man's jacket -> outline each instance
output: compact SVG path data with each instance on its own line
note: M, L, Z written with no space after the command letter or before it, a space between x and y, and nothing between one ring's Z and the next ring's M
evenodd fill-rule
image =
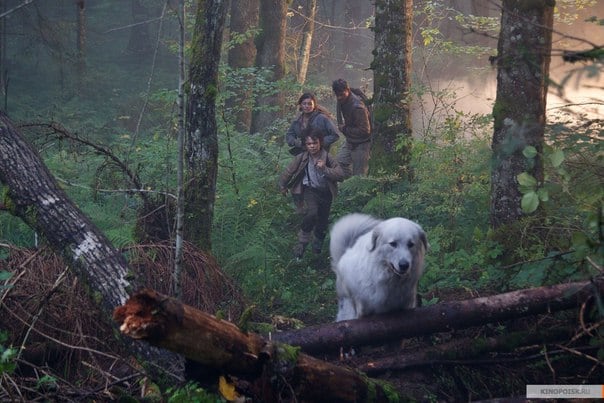
M344 128L341 130L349 143L358 144L366 142L371 139L371 133L369 117L369 113L364 103L351 91L349 97L342 103L338 105L344 119Z

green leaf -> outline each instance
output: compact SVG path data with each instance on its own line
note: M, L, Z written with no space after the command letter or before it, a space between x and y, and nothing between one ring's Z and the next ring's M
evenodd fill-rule
M565 158L564 153L562 150L557 150L548 156L551 162L553 167L558 167L561 165Z
M539 198L536 192L532 191L528 192L529 193L524 194L521 200L521 207L523 212L528 214L534 212L537 208L539 204Z
M526 146L523 150L523 155L527 158L533 158L538 154L537 149L533 146Z
M526 172L523 172L517 176L517 179L520 185L523 186L530 188L534 188L537 184L537 181L533 176Z
M537 194L540 200L544 202L548 201L549 199L549 193L547 189L541 188L537 190Z

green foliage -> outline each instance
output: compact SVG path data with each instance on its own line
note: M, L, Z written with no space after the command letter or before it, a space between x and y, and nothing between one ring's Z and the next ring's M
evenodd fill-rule
M18 350L14 348L10 347L6 347L5 344L8 340L8 334L4 331L0 331L0 375L5 374L3 373L10 374L15 370L16 366L15 359L17 356ZM0 272L0 274L3 273L5 272Z
M172 403L218 403L225 402L225 400L217 395L208 392L202 388L195 382L190 382L183 385L185 386L168 388L165 393L167 402Z
M471 15L466 15L451 7L447 7L446 2L439 0L433 0L419 3L420 8L417 12L425 16L424 24L421 24L419 33L422 39L424 47L427 47L429 53L437 53L440 55L460 55L483 56L492 50L484 46L472 46L448 39L441 31L441 25L443 20L455 20L464 29L496 36L499 31L499 19L492 17L486 17Z

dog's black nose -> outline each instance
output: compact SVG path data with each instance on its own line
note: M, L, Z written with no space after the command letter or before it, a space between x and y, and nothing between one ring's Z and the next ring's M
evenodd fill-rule
M405 259L401 260L400 260L398 265L398 269L400 273L404 273L408 270L410 266L409 262Z

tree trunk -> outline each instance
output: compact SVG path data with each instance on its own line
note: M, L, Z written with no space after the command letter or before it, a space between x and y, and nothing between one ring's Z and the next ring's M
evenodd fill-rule
M83 80L83 76L85 72L86 64L85 58L86 38L86 18L85 0L76 0L77 16L77 70L79 83L80 87Z
M173 295L178 298L182 298L182 289L181 280L183 267L184 245L184 218L185 212L184 189L184 167L185 119L184 91L185 77L185 41L186 17L184 0L179 0L178 5L178 14L180 23L179 30L178 71L178 100L177 104L178 108L177 161L177 189L176 212L176 225L173 281Z
M504 0L502 5L501 28L498 44L497 69L497 97L493 108L494 124L494 133L492 143L491 202L490 215L491 225L495 228L516 222L522 216L520 191L517 176L523 172L529 173L540 183L543 179L543 163L540 155L543 150L546 100L551 49L554 2L541 0L527 2L520 0ZM540 154L529 164L523 153L526 146L534 146Z
M307 19L304 25L302 41L300 49L299 64L297 80L298 84L305 84L310 58L312 43L314 32L315 21L317 9L317 0L307 0L306 15Z
M375 42L374 59L371 67L374 73L373 120L373 144L372 165L377 169L384 169L388 172L407 173L411 155L411 125L409 101L409 92L411 79L413 0L377 0L375 4Z
M464 362L471 363L473 358L483 356L488 353L497 352L509 352L515 349L530 346L567 340L573 335L569 329L556 328L552 329L548 328L537 332L533 330L500 335L495 337L478 337L455 339L451 342L419 349L415 346L412 350L400 351L395 355L377 359L372 357L370 362L361 363L355 367L364 372L373 375L389 371L398 371L415 367Z
M185 238L205 250L211 250L211 232L217 177L218 143L216 117L216 98L218 94L218 68L220 60L222 40L226 12L227 0L198 0L194 35L192 42L192 54L190 64L186 130L187 144L187 176L185 188L185 209L189 225L185 226Z
M252 108L253 104L252 95L252 88L251 84L254 80L253 74L245 73L241 73L237 70L253 67L256 56L256 49L253 36L248 34L250 30L257 28L258 22L259 4L258 0L231 0L231 7L230 30L232 41L235 34L249 36L240 43L235 43L228 53L228 65L233 71L234 75L238 80L232 91L234 95L226 100L226 108L230 109L229 113L234 115L235 125L241 132L249 132L252 118Z
M599 278L597 282L580 282L516 291L508 293L462 301L447 302L408 311L375 316L359 320L344 321L326 325L305 328L300 330L273 334L273 340L301 347L306 353L315 353L331 349L335 346L354 346L387 342L415 336L466 328L483 324L572 308L595 294L604 292L604 278Z
M110 242L64 193L32 147L23 138L6 115L0 110L0 182L7 188L0 203L14 215L20 218L47 241L50 246L67 261L90 291L90 297L99 303L105 317L101 319L109 321L115 307L127 301L129 288L135 288L127 263L121 253L112 246ZM167 368L170 363L174 362L175 356L139 343L129 343L131 349L146 359L151 360Z
M286 22L287 2L282 0L260 0L260 27L261 31L256 41L257 46L256 67L265 69L269 72L263 79L268 83L273 84L285 77L285 40ZM273 93L259 96L256 102L256 109L253 113L250 133L262 133L268 137L272 134L282 134L278 133L271 133L270 129L276 118L281 117L284 103L284 93L276 86Z
M147 24L148 16L148 11L143 1L141 0L131 0L131 6L133 22L130 32L130 37L127 49L130 54L139 56L149 54L152 50L149 31L149 25Z
M292 398L301 401L319 401L340 402L367 401L371 398L378 401L396 397L394 393L387 394L381 383L375 382L356 371L333 365L298 352L295 348L270 342L255 334L242 332L234 325L150 290L145 290L136 294L124 305L115 309L114 318L120 325L120 330L126 335L181 354L187 358L236 376L260 383L263 387L263 401L285 401Z
M5 114L0 111L0 181L9 189L4 195L3 204L8 207L11 213L19 217L38 233L42 235L54 249L58 251L85 279L90 288L99 299L105 312L110 315L114 307L125 302L128 297L127 263L121 254L112 246L110 242L68 198L36 153L18 132Z

